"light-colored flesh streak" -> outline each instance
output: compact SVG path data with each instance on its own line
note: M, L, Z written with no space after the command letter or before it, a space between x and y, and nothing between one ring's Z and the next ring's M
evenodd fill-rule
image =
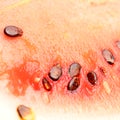
M111 120L120 118L120 96L119 91L120 91L119 68L120 54L118 49L114 45L114 41L120 38L120 10L119 8L120 4L119 0L111 1L113 0L100 2L92 0L52 0L22 0L20 1L12 2L12 4L7 6L0 2L0 6L1 5L6 7L0 9L0 22L1 20L0 29L0 74L2 74L0 77L0 120L19 120L18 113L17 115L16 109L18 105L23 104L28 106L32 108L35 113L36 120L64 120L97 119L95 120L104 119ZM48 92L41 88L41 90L36 92L29 86L27 90L25 96L13 96L7 87L9 75L2 73L6 70L23 63L22 62L26 59L35 59L40 61L40 69L44 75L48 72L48 67L50 68L54 62L61 62L61 64L64 68L64 73L60 81L55 84L52 92ZM69 80L63 77L67 74L68 67L73 60L79 61L83 68L81 75L81 85L77 92L73 93L69 93L66 89L66 86ZM10 42L11 38L5 36L3 32L4 27L11 24L16 25L22 28L24 32L23 36L19 37ZM99 86L95 87L91 93L90 87L85 87L90 85L87 83L85 75L91 68L97 72L99 81L100 81ZM101 54L101 50L105 48L110 48L114 54L116 58L115 65L111 67L106 63ZM103 76L98 69L99 66L106 68Z

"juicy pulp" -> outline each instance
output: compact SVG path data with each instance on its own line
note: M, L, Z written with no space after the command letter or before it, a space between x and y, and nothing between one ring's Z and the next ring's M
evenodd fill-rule
M37 115L41 115L43 119L52 119L46 117L46 113L52 116L56 115L58 120L59 118L58 114L63 115L65 120L65 113L71 115L72 117L77 116L77 120L83 113L83 118L86 114L89 116L96 115L94 116L102 115L119 114L120 106L120 97L119 92L120 88L119 71L119 63L120 59L119 54L120 49L115 46L115 41L119 40L120 34L120 8L119 10L120 3L119 1L107 2L103 4L90 4L90 2L82 2L78 0L75 1L71 0L70 1L66 0L63 1L55 0L52 2L49 0L41 1L43 0L37 0L35 1L30 1L24 4L18 4L20 6L15 6L16 4L12 3L11 6L0 10L0 18L1 22L0 33L1 34L0 41L1 42L0 47L1 52L0 63L1 67L0 69L1 79L0 83L1 89L1 99L9 98L12 104L9 108L13 107L12 111L16 112L15 111L17 105L22 104L26 104L32 107ZM48 92L44 88L40 80L40 89L35 91L29 83L29 79L34 76L38 75L41 81L43 77L48 77L49 71L53 65L58 63L61 65L63 70L63 74L57 82L54 82L49 79L52 85L52 90ZM78 62L82 66L80 74L80 86L77 90L72 93L67 90L67 85L70 80L70 77L68 73L69 67L73 62ZM3 34L3 28L8 25L14 25L18 26L23 29L23 36L14 38L11 38ZM115 57L115 62L112 66L107 63L104 59L101 53L103 49L110 49ZM98 77L98 81L97 85L93 86L88 82L86 76L90 70L95 71ZM4 112L4 105L2 105L0 111ZM0 2L0 6L4 3ZM5 104L9 104L3 100ZM3 113L3 118L5 117Z

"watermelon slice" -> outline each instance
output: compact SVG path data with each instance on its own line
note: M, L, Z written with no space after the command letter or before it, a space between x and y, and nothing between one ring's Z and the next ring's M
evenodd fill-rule
M119 66L120 58L119 56L120 52L120 1L118 0L75 0L63 0L65 1L56 0L52 1L48 0L9 0L3 1L0 1L0 59L0 101L0 116L2 120L43 120L65 120L96 119L120 119L120 97L119 93L120 89L120 70Z

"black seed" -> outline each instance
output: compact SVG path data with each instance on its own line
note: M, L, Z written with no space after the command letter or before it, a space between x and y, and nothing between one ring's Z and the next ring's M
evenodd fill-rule
M45 90L49 91L53 88L52 87L49 81L45 78L43 78L42 81L43 87L44 85Z
M32 112L31 108L28 107L24 105L20 105L17 107L17 111L19 116L22 120L33 120L34 118L33 112Z
M115 60L114 56L113 55L109 50L106 49L102 51L102 54L104 58L107 62L108 63L111 65L114 64Z
M70 65L69 72L70 76L73 77L78 76L80 73L81 67L79 63L74 63Z
M56 81L61 77L62 73L62 69L60 65L58 64L54 66L53 66L50 71L49 73L49 77L54 81Z
M87 75L87 78L89 82L93 85L95 85L97 82L97 77L96 73L92 71L93 72L89 72Z
M73 77L69 82L67 88L68 90L73 91L77 89L80 85L80 79L77 77Z
M23 33L22 29L15 26L6 26L4 29L4 33L8 36L13 37L22 36Z
M116 44L119 49L120 47L120 41L117 41Z

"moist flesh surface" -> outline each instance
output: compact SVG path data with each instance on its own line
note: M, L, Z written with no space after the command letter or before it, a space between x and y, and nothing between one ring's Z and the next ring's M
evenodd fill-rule
M120 55L120 50L117 44L120 38L120 8L119 10L120 3L119 1L101 2L87 1L83 2L78 0L75 1L71 0L70 1L66 0L62 1L56 0L52 2L49 0L42 1L42 0L31 1L18 1L7 4L7 2L0 2L0 6L5 6L0 9L0 18L1 22L0 27L0 77L0 91L1 89L0 97L4 102L0 102L3 119L7 120L5 113L5 108L7 108L7 113L11 119L17 118L16 109L19 104L24 104L32 108L36 115L36 119L44 119L48 120L52 119L59 120L60 116L64 119L70 118L68 119L76 118L76 120L82 117L106 116L119 114L120 108L120 97L119 93L120 87L120 82L119 78L120 72L119 64L120 60L119 53ZM76 90L71 92L67 88L68 84L71 79L69 72L70 65L76 62L81 65L80 75L78 76L80 80L80 86ZM9 25L14 25L20 27L23 31L23 35L18 37L12 38L4 34L4 28ZM52 67L58 63L62 68L62 75L57 81L53 81L49 76L49 73ZM114 63L110 64L104 58L102 51L106 49L109 50L114 57ZM95 85L93 85L88 81L87 74L92 71L96 72L97 77L97 81ZM42 83L43 78L47 78L53 88L49 91L46 91ZM108 55L108 60L110 56Z

